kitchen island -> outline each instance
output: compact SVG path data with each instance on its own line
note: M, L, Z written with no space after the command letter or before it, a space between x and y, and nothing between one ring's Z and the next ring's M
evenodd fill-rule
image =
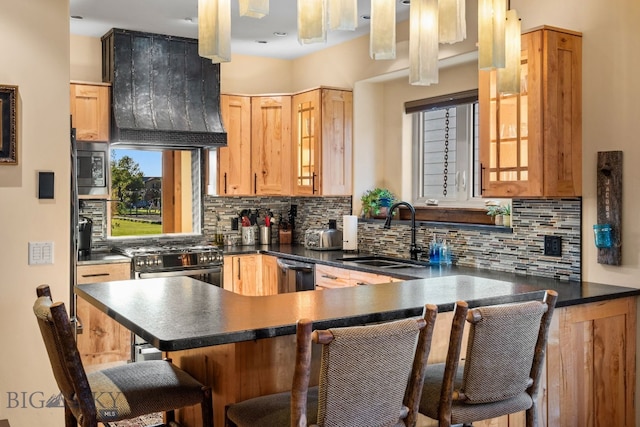
M465 275L450 276L323 291L309 291L259 297L242 296L186 277L106 282L78 286L76 293L107 314L166 353L177 364L200 380L211 385L214 392L214 414L216 425L223 425L224 405L252 397L289 389L293 372L295 349L294 341L295 321L303 317L313 319L315 328L323 328L376 322L419 315L424 303L437 304L439 313L429 362L443 361L446 354L452 309L456 300L465 300L472 306L501 303L541 297L544 289L551 288L559 292L559 301L550 332L546 363L547 375L540 394L541 419L549 420L546 425L570 425L576 420L597 419L614 420L614 425L634 425L636 297L640 290L614 286L546 281L542 287L539 283L526 284L526 279L510 281ZM198 425L198 411L182 410L179 416L186 425ZM500 421L499 425L515 425L522 419L517 417ZM317 370L317 354L313 359Z

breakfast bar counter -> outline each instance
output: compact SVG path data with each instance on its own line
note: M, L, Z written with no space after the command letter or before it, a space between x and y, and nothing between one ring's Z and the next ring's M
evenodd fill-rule
M507 280L460 274L383 284L301 292L256 297L244 296L186 277L118 281L81 285L76 288L76 294L165 352L179 366L213 388L215 425L223 425L225 405L257 396L290 389L295 357L295 321L303 317L313 320L315 329L369 323L420 315L424 303L437 304L439 311L429 362L443 361L446 356L452 311L456 300L466 300L471 307L542 297L544 289L555 289L559 294L558 307L553 317L547 350L546 379L539 397L539 408L546 425L568 425L593 413L606 415L616 425L631 425L634 417L636 298L640 290L599 284L530 280L524 277ZM199 425L198 411L180 410L179 418L185 426ZM317 373L319 357L314 355L314 368ZM591 392L578 394L577 389ZM596 396L610 396L602 400Z

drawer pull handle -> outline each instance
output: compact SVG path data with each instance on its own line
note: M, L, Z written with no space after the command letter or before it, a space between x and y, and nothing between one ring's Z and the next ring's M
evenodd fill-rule
M110 273L95 273L93 274L83 274L82 277L87 277L85 278L94 277L103 277L110 276Z
M327 274L321 276L321 277L333 280L337 280L338 278L337 276L325 275Z

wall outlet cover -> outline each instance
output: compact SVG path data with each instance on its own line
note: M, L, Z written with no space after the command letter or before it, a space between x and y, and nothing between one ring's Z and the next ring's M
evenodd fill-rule
M544 255L549 256L555 256L559 257L562 256L562 238L559 236L544 236Z

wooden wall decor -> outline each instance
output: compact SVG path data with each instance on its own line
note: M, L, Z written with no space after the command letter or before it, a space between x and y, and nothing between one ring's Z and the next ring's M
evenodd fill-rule
M620 265L622 260L622 169L623 151L608 151L606 152L598 152L597 169L597 224L610 224L611 228L611 237L612 245L608 248L597 248L598 252L597 259L599 264Z
M18 165L17 154L17 118L18 86L0 85L0 165Z

